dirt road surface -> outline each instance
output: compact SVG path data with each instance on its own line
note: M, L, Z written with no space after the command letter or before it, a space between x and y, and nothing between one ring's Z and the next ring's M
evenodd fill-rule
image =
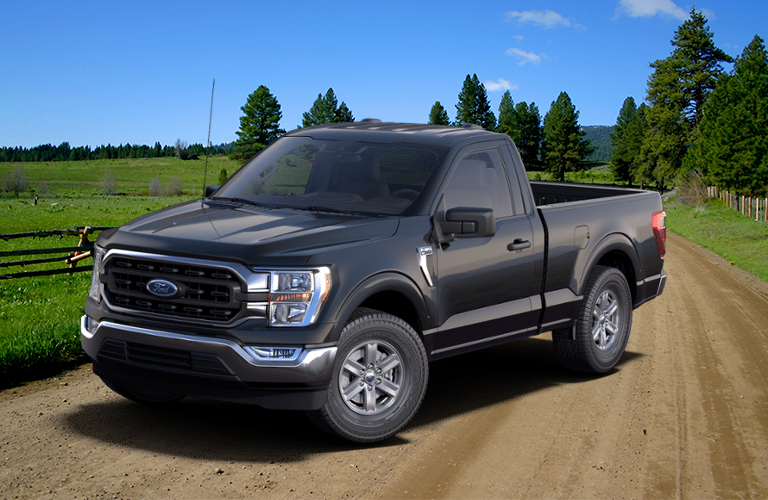
M165 410L142 407L112 393L84 366L59 377L0 392L0 498L646 498L768 498L768 287L686 240L670 234L666 265L670 280L662 297L636 310L627 355L608 376L590 377L568 372L557 364L548 335L528 339L432 364L427 398L415 419L400 435L374 447L352 446L317 431L301 413L267 411L252 407L187 399Z

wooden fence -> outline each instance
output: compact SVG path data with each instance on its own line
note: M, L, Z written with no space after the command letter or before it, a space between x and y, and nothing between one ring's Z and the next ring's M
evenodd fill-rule
M39 231L23 233L6 234L0 235L0 239L7 241L22 238L37 238L57 236L61 238L65 236L78 236L79 240L77 246L67 247L6 251L0 253L0 259L10 257L17 258L22 256L67 254L62 256L5 261L0 261L0 270L7 268L32 266L56 262L64 262L68 267L64 268L33 271L17 272L9 274L0 274L0 279L8 279L61 274L71 274L77 272L84 272L92 270L92 264L76 267L78 263L92 256L93 243L89 240L89 236L98 231L107 229L111 227L93 227L85 226L73 229L61 230Z
M753 198L741 195L737 195L727 190L723 191L714 186L707 188L708 195L713 198L720 198L728 207L740 212L745 216L753 218L757 221L768 222L768 198L763 199L757 198Z

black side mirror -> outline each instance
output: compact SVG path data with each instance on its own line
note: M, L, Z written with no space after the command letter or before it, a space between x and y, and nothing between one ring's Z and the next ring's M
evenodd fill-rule
M446 235L450 234L459 237L487 237L492 236L496 233L495 217L492 209L465 208L454 208L448 210L445 214L445 220L439 223L440 230Z
M218 190L220 186L218 185L208 185L205 190L205 197L210 197Z

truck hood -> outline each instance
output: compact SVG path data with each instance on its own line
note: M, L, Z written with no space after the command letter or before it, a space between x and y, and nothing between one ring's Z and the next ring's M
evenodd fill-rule
M236 259L248 263L283 265L304 263L315 254L329 251L335 248L361 244L390 237L397 231L399 218L374 218L343 214L303 211L291 209L270 209L243 205L196 200L157 211L125 224L113 232L105 232L98 243L103 246L149 252L166 253L224 260Z

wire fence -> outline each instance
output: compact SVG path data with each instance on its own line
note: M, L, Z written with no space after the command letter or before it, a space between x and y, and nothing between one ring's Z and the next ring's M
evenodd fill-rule
M62 238L66 236L77 236L79 240L77 246L18 250L0 252L0 273L7 269L12 268L43 267L47 264L61 262L68 266L61 268L15 272L0 275L0 280L74 273L92 271L92 264L77 266L83 261L92 257L93 244L88 238L95 233L111 227L100 227L83 226L72 229L41 231L7 234L0 235L0 239L6 241L25 238L42 238L56 236ZM25 258L19 259L19 257L61 254L66 254L53 257L33 258ZM18 260L4 260L8 258Z
M759 198L754 198L742 195L738 195L727 190L723 191L713 185L707 188L708 195L713 198L719 198L730 208L750 218L754 218L757 221L768 222L768 198L763 199Z

